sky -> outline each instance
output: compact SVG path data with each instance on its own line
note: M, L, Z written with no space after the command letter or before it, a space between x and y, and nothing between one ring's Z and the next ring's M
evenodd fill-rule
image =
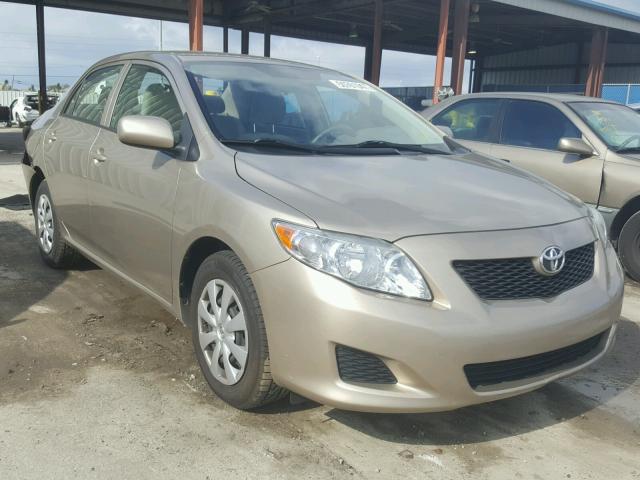
M160 49L161 27L162 23L162 49L188 50L188 27L186 23L167 22L46 7L45 11L46 53L48 84L71 84L93 63L112 54L135 50ZM0 84L6 79L18 89L28 89L31 85L38 86L35 12L35 6L17 4L0 1ZM363 76L365 48L272 36L271 56L329 67L358 76ZM381 86L428 86L433 84L436 57L384 50L382 59ZM204 49L210 51L222 51L222 28L204 26ZM598 0L602 3L634 11L639 11L640 0ZM250 54L262 55L263 39L261 34L250 34ZM240 31L230 31L230 53L240 53ZM450 74L450 58L445 63L445 84ZM465 75L465 90L469 78Z
M169 22L45 7L46 55L48 84L71 84L93 63L107 56L127 51L154 49L160 49L160 25L162 22L162 48L166 50L188 50L188 27L187 23ZM32 85L38 87L35 7L0 1L0 84L6 79L18 89L27 89ZM309 63L332 68L361 77L364 69L364 47L358 47L272 36L271 57ZM383 51L381 78L381 86L425 86L433 84L435 57L391 51ZM208 51L222 51L222 28L204 26L204 49ZM263 55L263 35L252 33L250 37L250 54ZM230 53L240 53L240 31L231 30L230 35ZM446 60L445 79L449 78L450 61Z

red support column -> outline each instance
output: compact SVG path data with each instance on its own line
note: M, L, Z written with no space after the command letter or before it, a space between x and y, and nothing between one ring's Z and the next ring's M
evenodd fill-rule
M382 48L383 9L383 0L375 0L375 7L372 44L371 55L371 82L376 85L379 85L380 79Z
M585 96L600 97L602 92L602 86L604 79L604 71L606 60L606 51L608 39L608 28L596 27L593 31L590 52L590 59L587 74L585 90Z
M437 45L436 64L434 86L432 99L434 104L438 103L438 90L443 86L444 67L446 52L450 4L450 0L441 0L440 8L439 27L438 41Z
M468 31L468 25L470 6L470 0L456 0L455 7L454 32L451 77L451 85L456 95L461 95L464 76L464 66L466 54Z
M189 20L189 42L191 51L203 51L203 0L189 0L188 12Z

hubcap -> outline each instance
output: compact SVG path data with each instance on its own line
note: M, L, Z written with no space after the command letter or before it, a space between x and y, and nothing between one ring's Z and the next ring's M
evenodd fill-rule
M37 206L37 220L39 241L42 249L45 253L49 253L52 250L53 244L54 226L53 221L52 207L47 195L42 194L39 199Z
M215 379L226 385L233 385L240 381L245 370L248 353L248 334L242 306L236 293L230 285L221 279L214 279L207 284L202 293L198 305L198 324L199 344L211 372Z

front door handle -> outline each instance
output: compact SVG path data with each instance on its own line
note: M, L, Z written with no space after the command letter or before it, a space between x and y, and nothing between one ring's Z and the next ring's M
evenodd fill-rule
M47 143L52 143L56 141L57 139L55 132L49 132L47 141L49 142Z
M95 164L96 163L97 164L105 162L107 160L107 156L105 155L104 154L104 149L100 148L94 152L92 157Z

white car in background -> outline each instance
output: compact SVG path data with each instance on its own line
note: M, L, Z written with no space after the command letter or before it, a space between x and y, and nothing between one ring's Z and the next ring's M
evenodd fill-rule
M20 127L30 124L39 117L38 102L38 98L37 94L31 94L15 99L10 105L12 121Z

